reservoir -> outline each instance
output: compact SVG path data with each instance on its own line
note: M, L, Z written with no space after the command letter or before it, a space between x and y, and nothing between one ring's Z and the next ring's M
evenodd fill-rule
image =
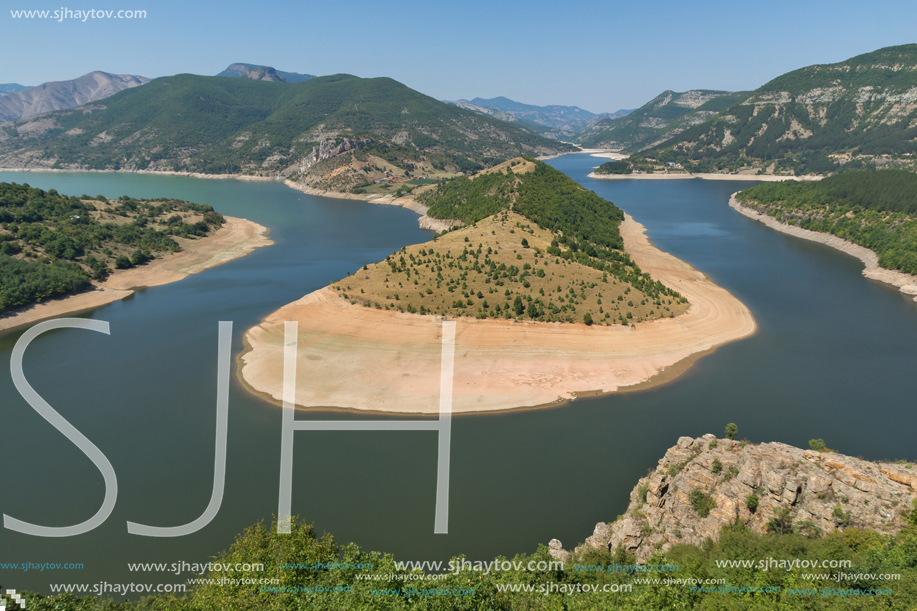
M692 264L743 301L757 319L758 333L699 359L683 376L653 389L577 401L561 407L453 418L449 535L433 534L438 439L433 432L296 432L293 512L342 543L392 553L400 560L446 560L461 553L473 561L531 551L557 537L569 548L589 537L596 522L611 521L626 509L632 487L682 435L722 434L727 422L736 422L741 437L754 442L779 441L803 447L814 437L841 453L872 459L916 459L917 303L892 287L862 278L860 261L824 246L775 232L728 208L729 195L753 182L685 180L592 180L586 176L602 159L572 154L549 163L634 216L658 247ZM118 475L118 502L110 518L93 532L73 538L36 538L0 528L0 563L83 563L83 570L42 572L0 571L3 586L49 593L50 583L183 583L188 576L130 572L127 562L203 562L231 545L239 531L262 520L269 523L277 510L281 429L281 409L248 393L233 376L230 389L227 482L221 511L206 528L186 537L158 539L128 535L126 522L175 527L197 519L209 503L213 478L218 322L233 322L233 355L242 352L242 334L270 312L406 245L428 241L433 233L418 229L415 214L401 208L305 195L277 183L121 174L0 173L0 179L76 195L171 197L212 205L223 214L247 218L269 227L275 245L171 285L148 289L82 316L110 322L111 336L73 329L50 332L31 343L23 365L30 385L107 456ZM0 337L0 513L39 525L62 526L83 522L99 510L104 491L102 477L89 460L27 405L13 386L8 365L18 332ZM318 412L298 418L367 419L347 412Z

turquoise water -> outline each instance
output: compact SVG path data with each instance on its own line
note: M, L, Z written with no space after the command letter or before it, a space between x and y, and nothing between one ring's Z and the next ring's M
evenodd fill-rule
M556 536L569 546L582 541L598 521L612 520L625 509L632 486L681 435L721 434L726 422L737 422L742 438L802 445L817 436L841 452L873 459L915 457L913 396L917 396L917 304L889 287L862 278L860 262L826 247L779 234L730 210L727 196L749 183L690 181L593 181L585 176L601 160L577 154L550 163L621 207L646 226L655 245L693 264L748 304L760 326L756 336L718 349L672 383L651 390L580 401L565 407L494 415L457 417L453 423L450 534L433 535L437 437L431 432L305 432L296 434L293 511L345 542L396 553L403 560L444 559L463 552L471 561L529 551ZM307 196L278 184L119 174L6 174L0 180L23 182L64 193L176 197L213 205L222 213L250 218L269 227L276 244L242 259L94 311L90 317L111 322L111 337L73 329L50 333L33 342L25 358L25 373L37 391L106 454L119 476L119 501L109 521L91 533L68 539L40 539L0 529L0 562L83 562L85 570L48 573L0 571L3 586L47 591L50 582L177 582L169 575L129 573L126 562L200 562L230 545L236 533L276 512L279 476L280 410L246 393L234 379L231 387L226 495L219 515L204 531L177 539L150 539L127 534L125 521L170 527L195 520L208 504L212 479L218 321L233 320L233 354L242 351L241 335L269 312L405 245L429 240L431 233L417 229L415 214L398 208ZM23 401L12 386L7 364L18 333L0 337L0 512L26 521L55 526L79 523L96 512L103 495L102 477L89 461ZM360 416L320 413L312 417L341 419Z

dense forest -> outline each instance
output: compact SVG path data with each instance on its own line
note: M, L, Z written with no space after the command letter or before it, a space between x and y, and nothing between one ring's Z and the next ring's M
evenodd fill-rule
M213 559L226 567L262 563L265 569L233 573L239 585L224 585L220 573L209 573L212 583L190 586L186 594L157 596L124 603L66 594L53 597L26 595L26 608L37 611L172 611L325 609L402 610L635 610L693 609L704 610L837 610L912 609L917 602L917 512L910 512L910 524L894 537L851 528L824 536L785 529L777 522L771 533L759 535L738 524L724 527L717 542L709 540L702 546L680 545L653 555L644 567L678 567L672 572L627 571L636 561L621 548L605 551L587 547L559 567L544 545L532 553L496 558L506 570L478 570L453 557L455 571L438 574L402 568L391 554L363 550L355 544L339 545L329 533L319 536L313 526L294 519L291 534L277 535L275 525L258 524L246 530L227 551ZM799 567L828 560L851 561L851 565L841 571ZM718 561L750 561L749 566L720 567ZM877 578L881 575L901 575L892 581ZM726 585L704 586L710 579ZM263 578L277 580L264 586Z
M32 188L27 184L0 183L0 312L80 291L89 287L91 279L103 280L115 269L123 269L143 264L153 258L181 250L176 238L193 238L206 236L222 225L224 219L209 206L174 200L138 200L125 196L111 201L103 196L66 197L53 189L48 191Z
M814 231L827 232L875 251L882 267L917 275L917 174L898 170L844 172L816 182L789 182L761 184L742 191L736 196L739 202L784 222Z

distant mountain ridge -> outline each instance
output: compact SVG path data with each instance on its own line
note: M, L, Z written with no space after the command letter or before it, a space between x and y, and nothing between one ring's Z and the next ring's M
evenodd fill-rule
M106 98L120 91L148 83L149 79L141 76L112 74L95 70L74 80L49 82L0 97L0 121L11 121L25 119L56 110L68 109Z
M495 98L485 99L478 97L471 100L462 99L452 102L460 107L511 122L518 122L535 132L556 139L571 139L578 133L599 119L625 114L630 111L619 110L611 116L607 113L596 114L575 106L554 105L538 106L519 102L500 96Z
M24 86L16 83L8 83L4 84L0 84L0 95L12 93L17 93L24 90L29 88L28 86Z
M680 163L692 171L736 171L748 169L771 173L829 173L843 166L856 167L873 164L893 165L917 171L917 43L885 48L833 64L811 66L790 72L774 79L705 123L686 130L672 139L644 152L645 158Z
M587 148L603 148L625 151L635 151L663 142L690 127L704 122L743 97L747 96L748 92L734 92L698 89L684 92L665 91L641 107L622 117L601 119L577 135L576 142Z
M243 63L234 63L215 76L226 77L230 77L249 78L255 80L296 83L305 81L316 77L313 75L291 72L279 71L272 67Z
M48 167L82 169L164 170L213 174L243 173L268 176L290 176L310 186L346 192L370 186L387 177L416 174L444 176L468 172L523 153L541 155L572 151L575 147L545 139L519 127L437 101L389 78L362 79L347 74L321 77L298 83L263 82L242 78L220 78L186 74L155 79L140 90L127 90L87 109L56 112L0 130L0 165L11 167Z

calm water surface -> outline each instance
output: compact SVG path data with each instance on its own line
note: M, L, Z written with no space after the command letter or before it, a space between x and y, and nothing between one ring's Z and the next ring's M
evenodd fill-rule
M624 512L632 486L681 435L719 434L731 420L750 441L780 441L803 446L815 436L842 452L870 459L917 457L914 445L917 354L917 304L891 288L862 278L860 262L826 247L779 234L728 209L728 194L752 183L699 181L594 181L585 176L602 160L577 154L550 163L619 206L645 225L653 242L703 271L749 305L760 327L756 336L716 350L671 384L651 390L580 401L567 407L494 415L457 417L453 423L450 534L433 535L436 435L431 432L301 432L296 434L293 511L342 542L392 552L402 559L446 559L461 552L474 560L529 551L555 537L572 546L590 534L595 523ZM217 328L220 320L234 321L234 354L242 351L242 334L272 310L407 245L428 240L432 234L418 229L414 213L397 208L307 196L277 184L135 175L6 173L0 178L71 194L181 198L212 205L225 214L247 217L269 227L276 245L172 285L150 289L86 315L111 322L111 336L76 330L50 332L32 343L25 359L25 373L37 391L107 455L119 476L118 504L108 521L90 534L64 539L41 539L0 529L0 562L83 562L85 570L49 573L0 571L4 586L47 591L49 582L137 582L126 562L202 561L230 545L237 532L277 511L281 410L248 394L234 379L231 390L226 494L218 517L200 533L172 540L128 536L125 521L168 527L194 521L207 506L212 482ZM8 365L18 333L0 337L0 512L33 523L58 527L83 521L95 513L104 495L101 475L81 453L29 407L13 388ZM141 582L181 582L167 575L145 574ZM320 413L311 417L340 419L360 416Z

